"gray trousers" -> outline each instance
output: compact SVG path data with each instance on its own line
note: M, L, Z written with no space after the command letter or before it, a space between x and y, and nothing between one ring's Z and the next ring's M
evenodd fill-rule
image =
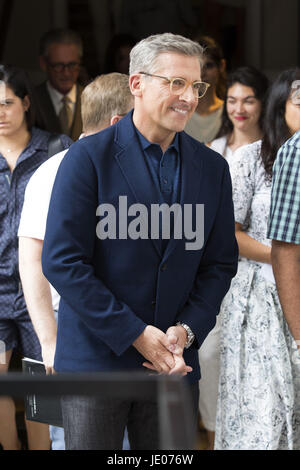
M159 435L158 404L154 401L129 401L113 399L103 399L99 397L71 396L66 396L61 398L63 421L65 432L66 450L122 450L125 427L127 426L130 445L130 450L152 450L160 448ZM195 424L196 422L198 407L198 392L199 388L198 383L191 386L191 398L195 412Z

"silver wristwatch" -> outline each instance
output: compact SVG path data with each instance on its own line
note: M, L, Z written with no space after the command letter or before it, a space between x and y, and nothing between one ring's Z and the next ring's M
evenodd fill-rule
M190 327L184 323L178 322L177 321L176 326L180 325L181 326L186 330L187 334L187 340L185 345L185 349L188 349L192 344L194 340L195 336Z

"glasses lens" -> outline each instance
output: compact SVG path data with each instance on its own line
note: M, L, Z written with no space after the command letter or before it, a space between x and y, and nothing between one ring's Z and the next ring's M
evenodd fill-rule
M187 83L185 79L179 78L175 78L170 81L170 85L171 93L178 95L184 93L187 87ZM209 85L207 83L199 81L196 81L191 84L195 97L200 98L205 94L207 89Z
M184 92L186 86L186 82L184 79L178 78L176 78L172 80L170 85L171 87L171 92L178 95Z
M64 65L62 64L51 64L52 67L55 72L59 73L63 71L64 67Z
M204 82L194 82L193 87L193 89L195 93L198 97L199 98L203 97L206 92L208 85Z
M71 72L77 71L79 67L79 64L75 62L67 64L66 65Z
M65 63L59 63L51 64L52 67L55 72L59 73L63 72L65 68L69 70L70 72L74 72L78 70L79 66L80 65L76 62L70 62L70 63L63 64Z

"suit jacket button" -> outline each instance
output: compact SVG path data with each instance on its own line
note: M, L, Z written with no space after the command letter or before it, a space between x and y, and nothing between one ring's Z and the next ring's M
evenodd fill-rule
M153 307L156 305L156 301L154 300L153 299L151 303Z
M161 271L165 271L167 268L167 264L166 263L161 266Z

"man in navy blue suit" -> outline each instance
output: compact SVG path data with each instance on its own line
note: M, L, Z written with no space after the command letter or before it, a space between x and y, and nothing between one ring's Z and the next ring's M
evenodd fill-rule
M201 81L202 47L188 39L168 33L145 38L133 48L130 55L130 86L135 101L134 110L113 127L73 144L60 166L52 193L43 252L43 269L46 276L62 297L59 309L57 346L54 367L57 372L154 370L160 373L186 375L191 389L196 417L200 374L197 350L215 324L220 305L236 272L238 252L235 237L230 175L227 162L218 154L186 135L183 130L208 86ZM106 400L95 398L65 397L62 402L67 449L121 449L124 430L127 423L131 449L158 449L157 404L143 401Z

